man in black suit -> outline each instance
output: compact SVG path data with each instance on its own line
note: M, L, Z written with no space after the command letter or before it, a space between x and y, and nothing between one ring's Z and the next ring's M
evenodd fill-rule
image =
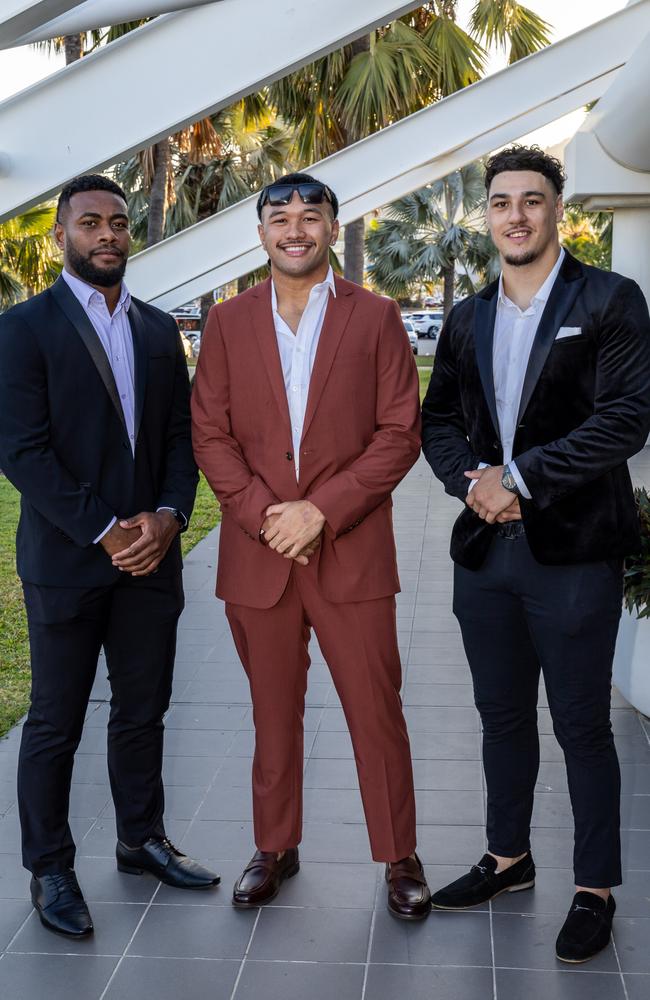
M433 895L434 907L456 909L482 903L501 892L532 888L535 877L529 834L539 756L536 708L540 667L544 677L555 734L564 752L575 825L574 869L577 893L556 944L556 957L569 962L586 961L608 944L615 905L610 889L621 882L619 817L620 775L610 724L611 668L622 603L623 557L640 547L638 520L626 460L643 447L650 429L650 322L644 297L634 281L581 264L559 246L557 224L562 216L563 171L558 161L534 148L513 147L495 155L487 166L488 226L502 263L501 279L453 308L440 339L431 382L423 405L423 447L427 459L447 490L467 505L452 530L451 554L455 562L454 611L459 620L483 727L483 754L488 796L487 811L488 853L465 876Z
M112 694L108 733L108 765L118 830L117 868L135 875L150 872L169 885L199 889L218 883L216 876L180 853L166 837L163 821L164 796L162 783L163 719L170 700L177 622L183 606L180 532L186 527L193 506L198 478L191 447L188 374L174 319L130 295L122 279L129 250L127 207L123 191L106 177L91 175L74 179L60 194L54 235L64 256L64 273L49 290L0 315L0 466L22 495L17 541L17 569L22 581L29 628L32 675L31 705L23 731L19 762L18 787L24 866L32 872L31 897L44 925L60 933L82 937L94 929L74 872L75 847L67 818L72 769L101 647L105 650Z

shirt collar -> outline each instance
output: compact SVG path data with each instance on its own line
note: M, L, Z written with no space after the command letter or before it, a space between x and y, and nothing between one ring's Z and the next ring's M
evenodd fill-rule
M560 248L560 253L556 262L553 268L541 286L532 298L529 308L533 307L534 304L547 301L550 295L553 286L561 268L565 256L565 252L564 248ZM501 305L518 308L505 294L503 282L503 272L499 277L498 300ZM528 310L520 310L524 313Z
M330 264L326 277L323 282L315 284L310 291L310 298L314 293L318 293L328 288L335 298L337 294L335 280L332 267ZM271 282L272 294L272 308L274 313L277 313L277 295L274 281Z
M101 300L105 300L101 293L91 285L69 272L64 268L62 272L62 276L68 286L83 307L87 310L93 300L93 296L99 296ZM114 315L122 308L129 310L131 302L131 296L124 281L122 281L119 299L113 314Z

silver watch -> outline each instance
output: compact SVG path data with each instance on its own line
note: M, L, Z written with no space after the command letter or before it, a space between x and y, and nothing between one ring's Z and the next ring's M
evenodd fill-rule
M518 496L521 494L516 481L508 465L506 465L502 474L501 483L504 488L510 492Z

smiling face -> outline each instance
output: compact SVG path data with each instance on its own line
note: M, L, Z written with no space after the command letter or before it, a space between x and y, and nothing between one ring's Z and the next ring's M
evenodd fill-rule
M66 269L88 283L101 288L114 287L121 282L126 266L130 243L126 202L113 192L99 190L76 192L62 208L61 215L55 226L55 239L63 254Z
M329 202L313 205L305 205L296 190L289 205L283 206L265 205L262 211L262 220L258 228L260 240L268 255L273 269L289 277L304 277L327 269L329 258L329 247L335 243L339 232L339 222L333 218L333 211Z
M528 265L547 254L555 254L559 249L559 239L557 227L563 216L563 201L551 182L542 174L532 171L508 171L497 174L493 179L488 194L487 222L492 240L505 263L515 267Z

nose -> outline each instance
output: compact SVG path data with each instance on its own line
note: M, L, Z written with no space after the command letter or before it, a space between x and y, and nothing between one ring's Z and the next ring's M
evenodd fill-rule
M508 220L510 224L524 222L526 217L525 208L524 203L513 200L511 204L508 216Z
M101 225L97 234L100 242L114 244L117 240L117 236L110 224L106 223Z

